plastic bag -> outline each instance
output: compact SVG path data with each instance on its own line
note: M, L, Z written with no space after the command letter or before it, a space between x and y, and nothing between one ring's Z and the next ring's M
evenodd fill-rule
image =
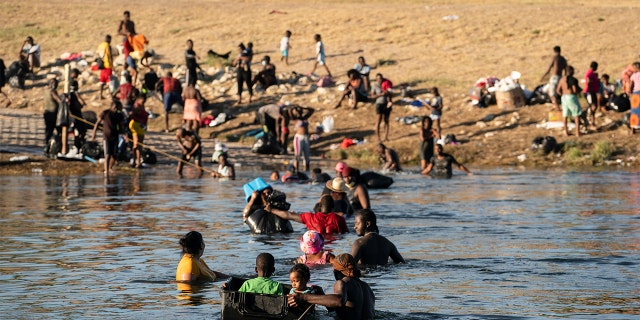
M60 127L61 126L68 126L69 124L69 106L66 99L62 99L62 101L59 106L57 115L56 120L56 126Z
M322 126L324 133L329 133L333 130L334 126L334 118L331 116L326 116L323 118L322 125Z

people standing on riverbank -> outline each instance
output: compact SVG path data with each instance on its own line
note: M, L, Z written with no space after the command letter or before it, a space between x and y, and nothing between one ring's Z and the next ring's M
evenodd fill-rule
M577 95L580 91L578 80L573 76L574 72L574 68L571 66L567 66L566 75L559 82L557 88L557 94L561 97L562 105L563 125L565 134L569 136L570 134L568 130L567 123L569 118L573 118L575 124L576 136L580 137L580 132L579 128L580 124L580 118L582 114L582 110Z
M433 129L432 124L433 120L428 115L422 118L422 123L420 133L420 157L421 161L420 165L420 169L423 170L426 168L428 163L431 159L434 153L434 144L436 139L441 139L441 136L437 130Z
M300 161L303 160L304 170L305 172L309 171L310 161L310 151L309 128L309 117L316 111L312 108L297 106L288 110L289 118L296 121L295 126L296 133L295 133L293 142L294 152L294 168L297 173L300 169ZM285 150L287 146L287 138L283 137L282 146Z
M567 66L567 61L561 54L561 47L556 45L553 49L554 55L551 60L550 66L543 76L541 77L540 82L543 82L544 78L548 75L550 75L549 80L549 91L548 93L552 103L555 110L561 110L558 102L556 89L559 81L563 74Z
M290 49L292 48L290 42L290 38L292 34L290 30L286 30L284 37L282 38L280 42L281 60L282 62L284 60L286 65L288 66L289 64L288 58L289 58Z
M198 65L197 60L199 57L196 53L193 48L193 41L189 38L186 43L187 44L187 48L185 52L185 63L187 68L186 79L185 81L187 85L191 85L195 86L197 82L197 69L201 69L199 63Z
M232 64L236 68L237 90L237 95L238 99L236 104L238 105L242 104L242 98L243 86L246 84L249 95L249 103L251 103L253 94L252 83L252 76L250 67L252 55L252 50L248 49L242 42L238 46L239 54Z
M149 116L144 107L145 97L139 97L141 98L136 100L130 114L128 126L133 139L132 152L134 156L134 162L131 167L138 168L143 168L142 146L146 133L147 122ZM133 90L137 92L137 89Z
M313 75L318 65L323 66L327 72L327 76L331 77L331 73L326 63L326 59L324 43L322 42L321 35L317 33L314 37L315 42L316 40L315 51L316 55L314 64L312 70L308 73L309 76Z
M104 87L108 85L112 73L113 59L111 45L111 36L106 34L104 42L103 41L99 46L97 50L98 58L103 62L98 64L99 68L99 75L100 91L99 95L100 101L104 99L103 93Z
M200 92L196 89L194 84L188 84L184 90L182 96L184 102L183 117L183 124L186 129L193 132L197 134L199 133L199 126L201 118L202 112L202 97Z
M431 91L434 96L428 104L431 109L430 117L435 123L435 127L439 134L442 135L441 122L442 113L443 105L443 101L441 96L437 87L433 87Z
M45 144L44 153L47 154L49 153L50 143L50 139L53 137L54 131L56 128L57 115L59 106L62 102L59 95L57 91L58 83L57 79L54 78L49 80L48 86L45 90L44 97L44 112L43 116L45 125L45 136L44 140Z
M169 114L171 110L174 103L182 103L181 98L182 86L179 80L173 77L171 72L169 70L165 76L159 79L159 80L155 85L155 91L158 91L159 86L162 82L163 88L164 100L163 98L165 117L165 128L164 132L169 132Z
M116 161L117 148L120 134L124 133L124 128L122 127L124 120L121 110L122 110L122 106L120 102L116 100L112 100L110 108L103 111L99 116L94 126L91 137L91 141L95 141L95 136L98 128L102 123L104 160L104 173L107 177L111 174L115 165Z
M376 76L376 80L371 88L371 98L375 99L376 124L375 131L379 142L385 141L389 141L389 119L392 108L392 92L391 94L392 85L391 81L383 77L379 72ZM381 138L380 133L380 127L381 123L384 123L384 139Z
M596 113L600 107L600 98L601 94L600 92L601 86L599 78L597 71L598 67L598 63L595 61L590 62L590 66L585 75L585 87L583 92L587 101L588 105L587 115L589 116L589 120L592 126L596 127Z

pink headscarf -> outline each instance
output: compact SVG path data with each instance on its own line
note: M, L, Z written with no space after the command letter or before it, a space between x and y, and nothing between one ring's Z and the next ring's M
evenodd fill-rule
M323 250L324 244L324 240L321 234L312 230L308 230L310 231L305 232L301 238L300 243L300 249L306 254L315 254Z

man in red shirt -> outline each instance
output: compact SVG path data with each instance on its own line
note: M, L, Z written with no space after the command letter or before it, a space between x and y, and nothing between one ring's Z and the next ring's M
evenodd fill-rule
M285 220L290 220L305 224L309 230L313 230L323 234L335 234L348 232L348 228L345 219L341 213L333 213L333 200L330 195L325 195L320 199L321 207L321 211L317 213L307 212L299 214L289 211L280 210L267 206L264 210L276 215Z
M169 132L169 113L173 104L176 103L182 103L181 93L182 91L182 85L178 79L172 77L172 73L170 71L166 73L166 76L159 79L155 86L155 91L157 92L160 84L163 84L164 101L165 119L165 132Z

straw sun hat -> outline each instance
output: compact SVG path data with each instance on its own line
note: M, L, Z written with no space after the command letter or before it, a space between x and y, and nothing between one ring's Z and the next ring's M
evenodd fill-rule
M334 192L345 192L344 189L344 180L341 178L337 177L329 181L327 181L326 186L329 189Z

